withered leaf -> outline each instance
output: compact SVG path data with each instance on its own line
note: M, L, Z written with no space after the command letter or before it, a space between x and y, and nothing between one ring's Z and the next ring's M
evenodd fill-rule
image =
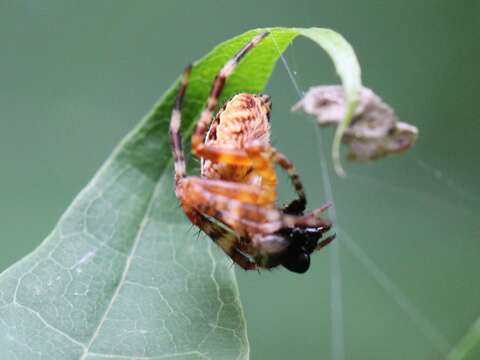
M417 138L418 130L415 126L399 121L392 108L387 104L369 88L362 87L353 118L349 126L343 134L342 141L349 148L347 156L349 160L358 160L362 161L378 159L391 154L403 152L413 146ZM343 87L335 85L311 87L300 101L292 107L292 111L301 110L308 114L316 115L319 126L338 126L345 117L347 107Z

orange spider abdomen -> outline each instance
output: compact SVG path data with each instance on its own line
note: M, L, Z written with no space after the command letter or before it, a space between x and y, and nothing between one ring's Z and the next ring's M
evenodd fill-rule
M245 93L240 93L231 98L216 115L211 125L205 140L205 145L231 149L244 149L250 146L259 146L270 147L270 128L269 119L271 104L269 97L264 95L257 95ZM270 191L275 191L277 181L274 166L271 161L267 160L262 165L262 171L255 170L253 166L240 164L236 165L217 163L208 160L202 161L202 175L207 178L223 180L259 186Z

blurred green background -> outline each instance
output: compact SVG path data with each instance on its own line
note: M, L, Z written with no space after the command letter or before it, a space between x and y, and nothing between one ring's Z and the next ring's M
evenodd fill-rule
M347 164L347 179L332 178L339 227L351 236L338 236L341 276L341 296L333 301L343 309L344 359L439 359L462 335L480 313L480 208L478 140L480 113L477 99L480 89L478 65L480 54L480 1L336 1L332 0L290 1L10 1L0 0L0 272L36 247L53 227L60 215L110 153L115 145L141 118L178 75L185 64L207 53L215 44L251 28L269 26L321 26L336 29L351 42L361 62L364 82L395 107L400 118L421 128L419 142L410 153L371 164ZM283 270L254 274L237 271L252 350L252 359L342 359L341 346L332 347L332 315L332 286L332 247L315 256L311 270L302 277ZM279 62L267 91L274 100L273 129L275 144L295 161L306 184L311 205L321 204L325 199L320 168L319 146L312 119L288 111L298 97L283 65ZM338 82L328 58L313 43L300 39L286 52L286 60L303 91L311 85ZM282 201L291 196L285 176L281 185ZM331 132L322 132L328 157ZM352 239L362 250L351 251ZM480 351L470 357L480 358Z

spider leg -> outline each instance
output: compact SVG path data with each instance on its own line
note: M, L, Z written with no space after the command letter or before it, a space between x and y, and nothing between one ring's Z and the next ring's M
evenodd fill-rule
M319 242L315 248L314 251L318 251L320 250L332 242L336 237L336 235L334 234L330 236Z
M261 206L268 206L273 204L275 200L275 193L267 190L259 186L252 185L243 183L239 183L220 180L196 177L190 177L188 181L193 181L204 189L214 194L221 195L246 203Z
M251 238L251 234L272 234L280 229L284 227L326 227L330 225L329 221L317 218L314 214L310 214L299 216L285 214L273 207L267 207L263 205L252 204L237 200L232 195L221 195L213 192L202 185L202 179L194 177L188 177L183 179L181 183L182 189L179 193L182 193L181 202L190 206L199 212L215 218L228 226L242 237Z
M181 121L181 106L188 82L188 79L192 68L190 64L185 69L181 79L174 107L172 111L169 130L169 135L172 148L175 170L175 175L176 183L182 178L186 176L186 169L184 152L183 151L180 131Z
M315 216L319 216L322 213L329 209L332 205L332 203L328 202L321 206L317 208L316 208L309 213L311 213Z
M192 136L192 151L198 156L197 152L204 146L203 143L206 133L212 119L213 112L218 103L218 100L224 87L226 79L231 75L242 58L265 37L270 33L268 32L263 32L256 36L239 51L225 64L216 77L213 84L207 103L202 112L199 119L194 133Z
M189 207L184 207L185 212L191 222L197 226L215 242L233 261L245 270L253 270L257 269L257 265L239 251L237 246L240 244L240 240L233 232L229 231L206 217L194 209Z
M283 227L287 227L291 228L295 227L306 228L310 227L321 228L329 228L331 225L331 221L319 218L313 213L308 213L304 215L291 215L282 213L282 219Z
M187 204L199 212L208 216L215 218L225 224L241 237L250 238L249 233L261 233L265 234L277 231L281 226L281 213L274 208L268 208L262 205L260 206L253 204L246 203L226 195L217 194L203 186L204 180L195 176L182 179L180 192L182 204Z
M283 212L287 214L298 215L302 214L306 207L306 197L304 187L300 179L299 175L293 162L289 159L282 153L275 148L271 148L272 156L272 160L280 166L286 171L297 194L298 198L292 201L284 209L283 207Z

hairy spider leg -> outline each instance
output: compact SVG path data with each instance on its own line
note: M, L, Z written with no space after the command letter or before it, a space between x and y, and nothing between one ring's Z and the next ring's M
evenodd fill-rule
M272 147L272 160L281 166L287 173L297 194L298 198L290 202L282 211L289 214L298 215L305 211L307 201L305 192L304 188L297 171L292 161L290 160L283 154L276 149Z
M185 94L188 81L192 69L192 65L188 65L184 70L176 97L175 105L172 111L169 130L169 135L173 154L175 174L175 180L176 184L181 180L179 179L186 177L186 166L180 131L181 121L181 108L183 99Z
M318 251L320 250L332 242L336 237L336 235L334 234L330 236L329 236L323 240L318 243L314 251Z
M266 191L262 188L258 186L221 180L196 177L188 177L193 181L207 191L218 195L222 195L245 203L266 206L267 207L275 201L275 193Z
M330 226L330 222L316 217L314 213L309 213L302 216L297 216L284 214L276 208L270 208L254 203L248 203L235 199L231 194L227 195L220 195L209 190L204 185L204 179L200 179L196 177L188 177L182 180L182 201L193 207L202 213L217 219L231 228L242 237L250 237L250 234L271 234L285 227L317 227L322 228Z

